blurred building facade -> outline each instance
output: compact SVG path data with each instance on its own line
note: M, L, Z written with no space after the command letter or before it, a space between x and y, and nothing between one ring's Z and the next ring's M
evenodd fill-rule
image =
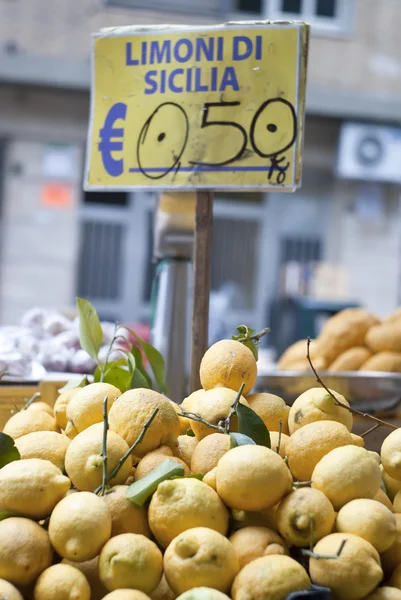
M235 284L238 291L230 316L233 325L245 321L259 328L266 323L268 305L279 292L281 265L292 261L305 262L321 260L343 266L348 275L348 296L384 316L400 302L400 190L398 184L382 181L367 183L361 175L348 180L337 175L339 141L344 122L396 126L401 123L401 63L398 38L401 25L401 2L395 0L195 0L0 0L0 324L17 323L23 311L35 305L57 307L72 304L77 293L91 298L106 319L147 320L150 311L151 257L151 213L155 199L152 194L83 194L82 189L83 164L88 121L91 33L107 26L172 22L198 24L258 18L307 20L312 26L309 60L303 187L294 194L220 194L216 197L212 283L215 291L226 283ZM401 145L397 146L401 166Z

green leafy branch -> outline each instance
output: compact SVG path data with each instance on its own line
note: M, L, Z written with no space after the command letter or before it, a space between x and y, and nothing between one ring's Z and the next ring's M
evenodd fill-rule
M232 336L232 339L241 343L242 343L251 350L254 355L255 359L258 360L258 346L261 340L266 334L270 332L270 328L265 328L261 331L255 334L255 330L245 325L241 325L236 328L239 334Z

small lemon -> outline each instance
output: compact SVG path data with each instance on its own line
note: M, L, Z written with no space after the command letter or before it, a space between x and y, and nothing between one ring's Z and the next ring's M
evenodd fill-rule
M233 448L222 457L217 466L216 481L218 494L229 507L241 510L257 511L273 506L279 502L285 494L291 490L292 480L291 475L283 459L275 452L265 447L254 445L246 445Z
M218 462L223 455L231 449L231 440L230 436L222 433L213 433L200 440L193 452L191 463L191 469L193 473L198 473L204 475L216 467Z
M43 571L36 582L34 590L34 600L70 600L74 599L81 600L90 600L91 594L89 583L83 573L73 566L65 564L56 564Z
M401 564L401 514L395 514L394 516L396 520L396 528L397 526L396 538L394 542L389 549L381 554L382 566L384 571L386 575L390 575L399 564ZM401 582L401 576L400 579Z
M290 439L290 437L283 433L279 434L279 433L274 431L270 431L271 449L279 454L284 459L287 455L287 445Z
M254 560L263 556L276 555L288 555L288 549L284 540L274 531L265 527L251 526L240 529L231 535L229 539L238 557L240 569Z
M198 442L197 438L192 436L184 435L180 435L177 439L177 445L174 449L174 455L179 458L183 461L189 466L191 465L191 461L196 445L197 447Z
M150 595L151 600L175 600L176 596L169 586L166 579L164 572L162 578L158 585L155 589Z
M76 568L82 572L85 576L90 586L91 592L91 600L102 600L107 593L106 589L101 582L99 577L98 570L98 555L92 559L87 561L79 562L70 561L64 558L62 561L62 564L67 564L72 566Z
M149 595L155 589L161 580L163 569L163 562L162 555L156 544L144 536L137 534L127 533L111 538L105 545L99 557L99 573L101 581L109 591L117 590L122 588L137 589Z
M347 445L353 444L353 438L346 426L335 421L327 420L322 421L318 421L307 424L294 432L291 436L287 446L288 465L294 477L300 481L307 481L311 480L313 471L317 463L327 454L335 448Z
M341 546L345 542L339 557L335 559L319 558L311 558L309 565L311 579L314 584L330 588L335 598L339 600L359 600L373 591L379 584L384 576L380 564L380 557L377 551L369 542L353 534L335 533L327 536L320 540L314 548L314 554L328 556L336 556Z
M111 592L104 596L104 600L149 600L149 596L138 590L128 589L121 589L121 588L112 592Z
M76 436L71 442L67 450L65 458L65 469L73 484L78 489L84 491L94 491L102 483L103 467L102 449L104 428L102 423L98 423L87 428ZM109 476L120 461L130 449L126 441L113 431L107 431L107 472ZM131 472L132 468L132 457L128 456L115 478L111 481L111 485L125 483Z
M180 426L177 414L169 401L159 393L151 390L138 388L130 390L121 395L111 408L109 416L110 429L120 435L131 446L138 438L145 424L157 407L158 411L149 427L142 441L135 449L135 456L142 458L146 454L164 444L170 446L175 444L180 431Z
M327 454L317 463L312 475L312 487L317 489L324 493L333 505L336 511L352 500L359 498L374 498L380 486L381 480L381 473L379 465L373 456L366 449L351 445L336 448Z
M280 419L282 423L282 433L288 434L288 419L290 408L281 397L268 393L257 393L246 396L249 405L262 419L269 431L280 431Z
M67 421L66 430L68 436L70 431L75 429L80 433L90 426L103 421L103 406L105 397L108 397L108 413L114 402L121 394L120 390L110 384L106 383L96 382L79 389L79 390L70 400L67 405L66 412Z
M75 395L82 388L78 387L66 391L61 393L57 399L54 405L54 416L56 420L57 424L62 430L66 429L67 422L67 418L66 414L67 406L71 400Z
M180 427L180 434L185 435L187 431L191 428L191 425L190 420L183 416L179 405L173 401L170 400L170 402L177 414L179 419ZM185 410L184 406L182 408Z
M28 585L34 582L41 572L51 564L53 553L50 543L48 534L40 525L26 518L12 517L0 522L0 577L13 584L18 585Z
M291 406L288 419L288 423L290 434L292 434L298 429L309 423L325 420L335 421L341 423L346 426L350 432L353 424L353 417L350 411L336 404L330 394L323 388L312 388L300 395ZM334 396L343 404L349 406L347 400L340 394L331 390Z
M151 537L147 516L147 507L138 507L128 500L127 495L128 486L124 485L118 485L113 487L103 496L112 518L112 528L111 537L125 533L133 533L145 535L147 537Z
M50 461L61 470L64 470L65 456L70 440L67 436L51 431L44 431L40 432L33 432L16 439L15 444L22 459L34 458L38 458Z
M137 466L135 471L134 478L135 480L139 480L147 475L166 459L166 455L160 453L156 450L146 454L140 461ZM172 460L183 466L185 475L190 475L190 470L186 463L179 458L171 455L171 460Z
M56 506L51 515L49 525L49 534L52 545L59 555L70 560L79 562L89 560L98 555L100 551L111 535L111 516L107 506L101 498L89 492L80 492L66 497Z
M70 486L70 480L62 474L61 470L49 461L33 458L15 461L7 464L0 471L0 511L8 511L37 519L42 519L47 517L59 501L64 498Z
M288 556L271 555L258 558L244 567L237 576L234 581L232 589L232 596L233 600L285 600L290 593L309 589L311 585L310 580L306 571L300 564Z
M380 503L374 500L368 499L355 499L342 507L338 513L336 520L336 531L342 533L352 533L370 542L376 549L380 553L384 552L395 542L397 529L395 517L391 511Z
M385 472L394 479L401 482L401 433L400 429L396 429L385 438L381 447L381 459Z
M226 508L216 492L208 485L194 478L169 480L160 483L150 502L149 509L149 524L152 531L159 544L164 548L168 546L177 535L189 529L201 526L208 527L224 535L227 533L229 518Z
M210 471L204 475L202 481L208 485L217 492L216 474L217 476L217 466Z
M335 513L332 505L325 495L317 490L309 488L300 488L292 492L285 497L280 504L277 511L277 522L279 532L288 543L300 547L306 547L317 542L318 540L331 533L335 522Z
M208 390L202 395L196 395L192 401L192 412L200 416L209 423L213 425L217 425L228 417L232 405L238 393L228 388L219 387L219 388ZM198 439L199 440L216 432L217 431L201 422L196 421L192 421L192 429ZM238 420L235 413L231 419L230 428L234 432L238 431ZM245 398L241 397L240 403L249 406Z
M379 489L377 493L374 497L373 499L381 503L385 506L392 512L393 512L393 506L391 502L391 501L385 492L380 488Z
M165 551L164 560L164 570L168 584L176 594L181 594L195 587L210 587L226 593L229 590L232 582L239 569L238 559L231 543L221 533L205 527L197 527L183 532L174 539Z
M182 401L181 405L180 405L183 410L187 412L192 412L192 403L195 398L204 395L205 391L203 388L200 389L193 392L187 397ZM190 419L190 423L192 424L192 422Z
M401 489L401 482L393 478L382 468L382 477L385 488L389 498L393 502L396 495Z
M365 597L365 600L401 600L401 590L394 587L384 586L378 588L372 593Z
M210 347L203 356L200 367L200 378L202 387L206 390L208 390L218 387L230 388L237 393L243 383L246 383L242 394L247 396L255 384L257 376L257 364L254 356L250 349L240 342L232 340L221 340Z
M0 600L23 600L22 594L10 583L3 579L0 579Z
M236 529L248 527L264 527L272 530L278 533L277 518L276 518L278 507L280 503L276 504L278 505L256 512L232 511Z
M42 411L46 412L53 417L54 417L54 413L53 409L50 405L45 402L41 401L36 401L38 402L34 402L28 406L25 410L34 411Z
M198 587L187 591L180 595L177 600L229 600L228 596L217 590L210 588L202 587Z
M22 411L15 413L7 422L4 427L3 432L11 437L15 440L20 437L36 431L47 431L60 432L55 419L46 412L42 411L34 411L22 410Z

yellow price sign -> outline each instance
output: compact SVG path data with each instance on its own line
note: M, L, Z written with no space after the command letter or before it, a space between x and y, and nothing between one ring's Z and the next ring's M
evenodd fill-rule
M299 22L281 23L259 22L231 24L204 28L184 27L137 28L133 27L104 30L94 36L91 112L88 142L85 190L102 190L161 189L165 190L224 189L272 189L295 190L300 184L307 52L309 26Z

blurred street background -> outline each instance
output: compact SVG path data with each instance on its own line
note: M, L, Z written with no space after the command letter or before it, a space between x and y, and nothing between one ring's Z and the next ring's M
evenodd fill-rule
M103 319L145 324L149 322L154 266L152 262L152 215L156 198L152 193L83 193L82 185L89 107L91 33L104 27L158 23L209 24L230 20L269 19L300 19L311 23L302 189L294 193L216 194L212 270L213 314L222 320L212 325L221 337L243 322L259 330L267 324L275 326L269 341L279 352L313 326L318 329L320 321L344 306L361 305L383 317L400 304L401 230L400 207L401 160L401 0L187 0L0 0L0 325L15 325L30 307L59 308L73 305L76 294L91 299Z

